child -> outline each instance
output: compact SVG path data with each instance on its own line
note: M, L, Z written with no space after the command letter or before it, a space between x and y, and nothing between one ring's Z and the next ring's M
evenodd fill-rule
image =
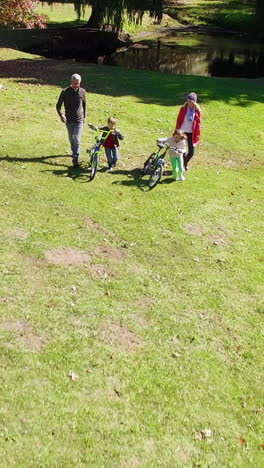
M99 127L100 130L108 131L113 130L106 139L103 144L105 151L106 156L108 163L108 168L110 173L116 165L119 158L119 154L118 150L119 144L119 140L123 140L124 136L116 128L117 119L110 117L107 122L108 125L103 127ZM98 130L94 125L89 124L90 128Z
M172 170L173 178L177 181L182 180L186 180L183 174L184 170L183 156L186 152L186 141L187 137L183 131L178 129L174 131L173 136L166 139L160 139L157 141L161 141L169 146L178 150L178 154L174 152L174 151L170 149L168 150L170 155Z

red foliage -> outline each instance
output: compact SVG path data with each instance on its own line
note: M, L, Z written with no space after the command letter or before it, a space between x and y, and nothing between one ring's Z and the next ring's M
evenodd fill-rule
M35 13L35 8L39 0L1 0L0 5L0 26L14 27L23 27L28 29L37 28L45 28L45 18L41 15Z

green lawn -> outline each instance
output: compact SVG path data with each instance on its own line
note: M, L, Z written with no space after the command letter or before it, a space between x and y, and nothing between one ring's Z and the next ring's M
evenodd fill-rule
M254 2L250 0L188 0L178 3L172 0L168 4L167 8L164 10L169 14L183 24L205 25L222 27L223 28L246 32L256 32L256 29L254 13Z
M74 8L74 3L54 3L53 5L49 5L45 2L38 4L37 9L38 13L46 16L49 27L57 27L61 25L67 26L72 25L84 24L87 20L91 12L91 8L89 6L85 6L83 14L79 20L78 19L77 14Z
M263 442L263 257L263 80L240 80L172 75L43 59L9 49L0 49L0 82L5 88L1 91L0 124L1 249L0 324L1 367L0 458L2 466L47 467L263 467L264 459ZM55 104L60 91L74 71L82 74L84 87L88 90L88 122L104 123L109 115L115 115L126 138L121 147L121 159L117 170L111 174L100 170L93 183L88 182L86 147L92 146L94 135L86 126L83 137L82 169L71 172L66 129L56 115ZM177 113L186 93L193 90L199 93L203 116L202 142L184 182L173 182L169 170L157 188L149 192L139 181L136 170L155 147L155 139L161 135L171 135Z

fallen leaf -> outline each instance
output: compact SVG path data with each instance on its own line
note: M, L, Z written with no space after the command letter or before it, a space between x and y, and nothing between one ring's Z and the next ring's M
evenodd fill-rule
M236 348L236 352L241 352L242 350L242 346L240 345L239 344Z
M264 449L264 444L260 444L260 446L259 444L260 448Z
M209 438L211 438L213 434L212 430L210 429L203 429L205 430L201 430L200 433L196 434L195 437L196 440L203 440Z
M79 374L75 372L71 372L73 371L69 372L68 376L70 379L70 380L75 382L79 380L80 378Z
M1 303L7 303L8 301L7 297L1 297L0 300Z
M243 445L247 442L246 441L243 437L239 436L238 435L237 440L241 443L239 444Z
M259 261L264 262L264 257L260 258L259 257Z
M86 373L90 374L91 372L92 374L92 370L90 369L86 369Z

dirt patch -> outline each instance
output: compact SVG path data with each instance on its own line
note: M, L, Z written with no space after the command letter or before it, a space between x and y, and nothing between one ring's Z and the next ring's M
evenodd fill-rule
M109 230L100 224L94 221L88 217L86 216L84 216L84 218L86 225L90 228L97 230L97 231L102 233L108 236L112 236L112 238L114 234Z
M14 332L23 333L27 330L29 326L27 322L18 319L16 320L6 320L0 323L0 327L2 330Z
M91 265L90 266L90 270L93 276L97 277L98 278L106 278L112 275L109 273L109 269L108 269L107 265L103 264L93 264Z
M198 236L200 237L204 235L204 230L202 226L198 224L186 224L184 227L184 229L186 233L194 236Z
M123 259L124 255L124 253L122 249L114 246L110 246L106 245L108 246L101 246L97 247L96 252L97 254L101 255L106 258L108 258L115 261L120 261Z
M0 323L0 329L6 331L12 332L16 334L16 341L18 344L23 346L26 350L34 352L41 352L44 344L44 339L34 333L30 324L22 320L16 319L18 320L7 320Z
M18 240L25 240L29 237L29 233L20 228L13 228L6 231L7 236L10 238Z
M215 228L214 233L212 234L208 234L208 232L202 225L198 224L186 224L184 227L185 232L191 235L199 237L202 237L212 245L225 247L226 246L230 244L228 235L223 228L219 227Z
M142 461L143 460L138 457L134 455L133 455L127 459L121 460L120 464L120 468L142 468L143 464Z
M107 319L103 324L101 328L101 336L104 342L109 345L116 346L120 351L128 353L133 352L140 348L143 344L142 340L124 324L117 322L112 319Z
M132 319L135 324L141 328L148 328L150 325L150 321L149 321L144 317L136 313L132 313L127 316L127 317Z
M20 344L28 350L34 352L41 352L43 348L44 343L43 338L36 335L31 332L25 335L20 336L17 340Z
M149 296L142 296L133 303L133 307L138 308L145 310L149 310L152 306L154 302L153 298Z
M100 224L93 220L87 216L84 216L84 219L87 226L88 227L97 231L109 238L117 240L121 242L125 242L119 235L114 232Z
M221 247L225 247L229 245L230 245L231 241L230 240L231 233L221 227L217 227L214 234L210 236L207 236L207 240L213 245L217 247L217 246Z
M49 250L45 251L44 256L47 262L57 265L61 265L66 266L75 265L90 264L92 258L90 254L86 251L68 247L60 247Z
M226 247L228 245L228 241L225 239L221 237L213 237L208 239L213 246Z

